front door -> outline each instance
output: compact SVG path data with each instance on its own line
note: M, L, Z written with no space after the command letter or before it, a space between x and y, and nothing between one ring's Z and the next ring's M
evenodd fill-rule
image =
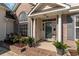
M52 22L46 22L45 25L45 38L52 38Z
M44 37L46 40L50 40L55 37L56 33L56 21L45 21L43 25L45 26L43 26L44 28Z

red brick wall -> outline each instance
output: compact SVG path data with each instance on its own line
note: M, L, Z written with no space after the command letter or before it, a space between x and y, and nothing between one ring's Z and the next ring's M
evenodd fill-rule
M17 17L17 21L15 23L15 32L18 32L18 18L21 12L26 12L27 14L31 11L31 7L32 5L28 3L24 3L20 4L20 5L17 9L15 13ZM17 26L16 27L16 25L17 25Z
M28 13L29 13L31 9L31 5L27 3L22 3L18 8L16 11L16 15L19 16L19 14L23 11L27 12Z
M63 17L63 39L66 40L67 40L67 20L66 16L68 15L63 15L62 19Z

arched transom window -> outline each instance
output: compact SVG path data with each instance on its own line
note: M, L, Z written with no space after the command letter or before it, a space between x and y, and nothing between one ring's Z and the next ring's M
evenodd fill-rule
M25 12L21 12L19 16L19 22L23 21L27 21L27 13Z

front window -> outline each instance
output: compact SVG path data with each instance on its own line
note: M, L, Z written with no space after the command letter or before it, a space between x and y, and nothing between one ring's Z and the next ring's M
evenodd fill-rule
M19 33L23 36L27 36L28 32L28 25L27 14L25 12L21 12L23 13L20 13L19 18Z
M19 24L19 31L22 36L27 36L27 34L28 30L27 32L28 26L27 28L28 24Z
M79 16L76 16L76 27L79 27Z

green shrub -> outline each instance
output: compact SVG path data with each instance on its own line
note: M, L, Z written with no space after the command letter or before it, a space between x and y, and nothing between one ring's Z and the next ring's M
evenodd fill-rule
M12 40L13 43L19 43L19 42L21 38L21 36L19 35L13 35L14 38Z
M24 37L20 35L17 35L11 34L9 38L11 43L13 44L17 43L22 44L28 45L27 44L31 47L33 46L34 42L34 38L30 37Z
M12 40L13 43L16 43L18 40L16 35L12 36L14 37Z
M79 55L79 40L77 40L76 43L78 55Z
M7 34L7 38L6 42L10 44L13 44L17 42L19 38L17 37L19 36L13 33L9 33L11 34Z
M22 37L20 40L20 42L27 45L28 37Z
M9 40L13 45L17 40L17 35L11 34L9 36Z
M30 37L29 36L27 42L30 47L32 47L34 43L34 38Z

